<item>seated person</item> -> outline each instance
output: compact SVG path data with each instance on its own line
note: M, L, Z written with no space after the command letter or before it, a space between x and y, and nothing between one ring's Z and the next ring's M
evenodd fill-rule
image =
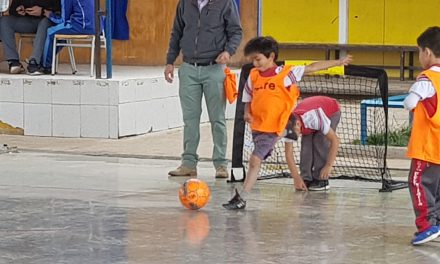
M9 66L9 73L16 74L26 72L19 60L19 55L17 51L15 33L31 33L36 34L33 44L32 54L29 59L29 64L27 68L29 75L40 74L40 65L42 57L47 30L53 23L43 15L60 11L60 0L12 0L9 10L9 16L5 16L1 18L0 29L0 36L3 43L5 58L8 62Z
M95 34L95 13L94 0L63 0L61 6L61 15L58 15L52 12L45 12L44 15L51 21L56 24L48 29L44 48L43 59L44 72L49 72L52 64L53 44L55 34L79 35L84 34Z

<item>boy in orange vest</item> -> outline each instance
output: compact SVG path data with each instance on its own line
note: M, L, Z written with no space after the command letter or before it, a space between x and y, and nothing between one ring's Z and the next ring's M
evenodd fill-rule
M235 194L229 202L223 205L226 209L233 210L244 209L246 205L246 198L257 181L258 173L260 169L261 162L269 156L275 144L283 133L292 110L295 105L300 94L297 84L301 79L303 75L336 66L346 65L351 62L351 55L339 60L319 61L306 66L276 66L276 62L278 55L278 44L272 37L256 37L247 43L244 50L245 55L253 61L254 68L250 72L248 79L243 90L243 94L242 101L246 104L244 118L251 125L254 149L249 161L249 168L248 173L241 191L235 190ZM294 180L302 181L300 177Z
M417 78L415 83L410 87L409 94L404 101L404 107L413 112L414 117L410 139L408 145L407 156L411 158L411 163L409 177L409 189L412 200L416 218L415 223L418 231L412 240L412 245L419 245L432 240L438 237L440 233L440 122L440 111L438 111L439 102L440 76L440 27L430 27L418 37L417 42L419 50L419 61L424 70Z

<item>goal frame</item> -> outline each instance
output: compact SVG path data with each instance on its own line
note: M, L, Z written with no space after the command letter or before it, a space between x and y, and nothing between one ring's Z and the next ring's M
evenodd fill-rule
M382 69L361 66L353 65L344 66L344 75L372 78L377 80L382 101L385 120L385 128L384 133L385 135L384 150L382 158L383 160L383 165L380 169L380 177L382 185L380 192L389 192L407 187L407 182L395 181L390 178L392 177L385 177L389 171L387 165L388 131L389 133L388 118L388 77L386 71ZM245 105L242 101L243 89L253 65L251 64L246 64L242 66L239 81L238 90L238 96L236 106L233 136L232 163L231 176L229 182L237 182L244 181L246 177L246 170L243 158L243 154L246 124L244 120L244 113ZM234 169L242 169L243 178L237 180L234 174ZM278 65L283 65L285 61L277 62ZM356 177L350 179L360 180ZM285 177L288 175L284 175L281 177Z

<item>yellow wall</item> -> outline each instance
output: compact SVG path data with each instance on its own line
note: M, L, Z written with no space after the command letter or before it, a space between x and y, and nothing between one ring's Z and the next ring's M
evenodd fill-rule
M349 0L348 29L348 43L355 44L361 43L364 44L383 44L384 36L384 0L364 1L366 0Z
M384 44L395 44L416 45L416 39L427 27L437 25L435 26L440 26L440 1L436 0L385 0L385 25Z
M373 1L357 0L349 0L349 43L354 44L379 44L402 45L416 45L416 39L428 26L440 25L440 17L438 13L440 9L440 1L436 0L408 0L404 1L398 0L377 0Z
M334 43L338 43L338 13L339 5L337 0L263 0L262 13L262 34L272 36L280 42L308 42L320 43L318 42Z
M351 44L375 44L398 45L416 45L416 39L426 28L431 26L440 25L440 16L437 14L440 9L440 1L434 0L377 0L373 1L357 0L350 0L348 20L349 27L348 42ZM396 52L368 52L355 52L356 63L368 65L399 65L399 54ZM388 70L389 75L393 77L398 76L398 70ZM413 62L418 66L418 60L416 55Z
M415 45L415 40L419 34L429 26L440 25L440 0L408 0L404 1L398 0L349 0L348 29L348 44L376 44ZM270 35L274 37L280 42L338 43L339 5L338 0L262 0L262 35Z
M427 27L436 25L440 27L440 0L349 0L348 25L348 44L376 44L416 46L416 39ZM262 13L262 35L273 35L279 42L296 43L304 42L317 43L338 43L338 26L339 0L263 0ZM399 52L354 51L355 63L361 65L399 65ZM279 59L307 59L320 60L324 59L324 52L317 50L281 50ZM393 77L398 76L398 70L388 70L389 75ZM418 65L417 54L414 59L414 63Z

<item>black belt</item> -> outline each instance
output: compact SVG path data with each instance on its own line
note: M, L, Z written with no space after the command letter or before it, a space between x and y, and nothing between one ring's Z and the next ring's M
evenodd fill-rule
M185 62L187 63L194 66L198 67L199 66L209 66L217 64L215 61L211 62L202 63L196 62Z

